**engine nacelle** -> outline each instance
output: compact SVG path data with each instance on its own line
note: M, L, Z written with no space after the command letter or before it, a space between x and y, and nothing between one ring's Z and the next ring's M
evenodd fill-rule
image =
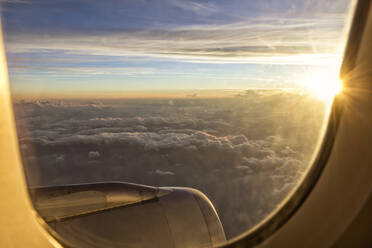
M217 213L208 198L198 190L187 188L163 187L159 188L125 183L100 183L96 184L86 184L39 188L30 190L36 208L39 213L61 238L74 246L87 248L96 247L157 247L161 248L190 247L213 247L226 241L225 234Z

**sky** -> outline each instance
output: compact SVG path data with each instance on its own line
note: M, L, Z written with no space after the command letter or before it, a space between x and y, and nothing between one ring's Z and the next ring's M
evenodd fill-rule
M21 95L51 95L91 93L113 92L210 89L285 88L295 87L304 77L336 67L340 64L349 20L351 0L263 0L259 1L239 0L216 0L212 1L200 0L187 1L175 0L62 0L58 1L42 0L0 0L5 42L12 92Z

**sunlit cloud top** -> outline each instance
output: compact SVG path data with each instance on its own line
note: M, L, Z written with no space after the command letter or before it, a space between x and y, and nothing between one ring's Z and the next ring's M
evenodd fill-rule
M74 75L142 75L155 74L161 78L174 75L187 75L198 64L198 68L207 64L204 73L224 77L248 77L238 74L264 65L291 66L298 67L328 65L340 60L344 44L345 28L348 18L350 0L325 0L245 1L241 0L219 1L146 0L136 1L116 1L112 0L100 1L76 0L72 1L24 0L2 0L3 21L8 61L14 81L21 81L28 76L36 78L41 73L40 80L47 80L46 74L65 76L70 73ZM237 69L230 70L231 66L222 72L219 64L243 64ZM258 75L250 74L253 79L258 79Z

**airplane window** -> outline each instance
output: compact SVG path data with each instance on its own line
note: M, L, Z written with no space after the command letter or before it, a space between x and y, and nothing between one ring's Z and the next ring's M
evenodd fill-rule
M103 182L120 182L150 188L141 189L141 201L155 198L143 194L157 188L156 196L178 191L176 187L193 188L203 193L211 202L221 222L226 239L230 239L249 230L273 212L301 180L309 167L320 143L333 97L341 91L342 85L338 77L349 20L350 0L220 1L193 0L91 1L8 0L1 2L2 21L12 97L20 147L27 182L32 193L34 189L52 189L39 200L34 199L36 207L48 223L52 218L54 225L67 216L77 215L74 211L51 217L49 210L58 202L80 200L73 204L88 204L96 195L64 193L57 199L53 196L58 187L77 185L96 185ZM135 210L130 215L141 217L140 211ZM123 227L129 234L131 228ZM81 212L88 211L83 206Z

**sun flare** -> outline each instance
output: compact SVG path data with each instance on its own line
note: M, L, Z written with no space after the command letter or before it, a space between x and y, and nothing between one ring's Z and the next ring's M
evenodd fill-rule
M312 94L321 100L326 101L332 101L333 98L342 91L342 82L339 76L338 70L323 70L325 71L316 72L312 73L307 77L301 81L301 84Z

